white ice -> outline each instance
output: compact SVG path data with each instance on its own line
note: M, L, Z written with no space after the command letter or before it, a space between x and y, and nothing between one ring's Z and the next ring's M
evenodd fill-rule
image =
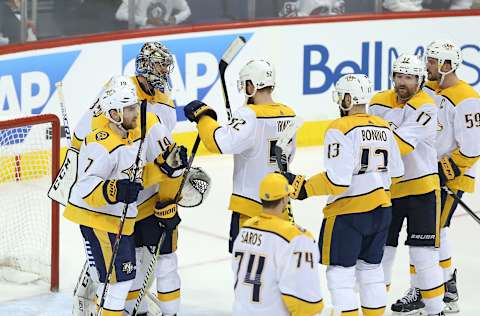
M182 306L179 314L192 316L207 315L213 316L230 315L233 298L233 276L230 266L230 257L227 250L230 213L227 209L229 196L231 192L232 157L226 156L204 156L195 158L195 164L204 168L212 177L212 190L206 202L198 208L181 210L182 220L178 242L179 270L182 281ZM46 285L36 285L24 286L0 283L0 315L14 315L18 316L35 315L71 315L72 291L85 258L78 226L62 219L60 237L61 251L60 274L60 293L49 294ZM461 316L480 316L480 226L459 208L453 222L450 235L454 249L453 263L458 269L458 283L460 299ZM294 201L294 210L297 223L313 232L317 237L320 230L324 198L312 198L306 201ZM407 248L401 245L397 254L392 287L389 296L389 305L403 295L409 284L409 265ZM322 169L322 147L312 147L298 149L291 171L311 175ZM474 209L480 210L480 194L465 194L464 201ZM322 284L326 301L331 302L326 286L323 267L321 271Z

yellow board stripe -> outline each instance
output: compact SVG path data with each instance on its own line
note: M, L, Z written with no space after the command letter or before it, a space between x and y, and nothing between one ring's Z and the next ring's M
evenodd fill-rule
M450 268L452 265L452 260L451 258L447 258L449 259L441 260L439 263L440 266L444 269Z
M376 308L372 308L364 307L362 305L362 311L364 316L380 316L384 315L386 306L384 306Z
M435 298L441 296L443 296L445 292L445 289L444 284L442 284L432 289L426 290L420 290L421 294L424 299L430 299Z
M100 246L102 250L102 252L104 259L105 271L108 271L108 269L112 256L112 248L110 240L107 232L95 229L93 229L93 232L99 241ZM116 277L115 265L113 265L113 268L110 283L115 283L117 282Z
M180 296L180 289L175 290L170 292L157 292L157 298L162 302L166 302L178 299Z
M327 265L331 264L330 263L330 253L331 243L334 225L336 217L337 216L333 216L326 219L323 237L322 254L322 264Z

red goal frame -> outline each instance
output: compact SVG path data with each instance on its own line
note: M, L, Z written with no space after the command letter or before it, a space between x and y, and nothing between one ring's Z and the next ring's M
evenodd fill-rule
M0 130L4 129L15 128L32 125L51 123L52 129L52 168L51 172L52 178L52 184L55 179L60 166L60 122L58 117L53 114L45 114L43 115L39 115L1 121L0 122ZM56 292L58 291L59 287L59 204L52 200L51 205L51 271L50 290ZM18 165L21 158L20 155L16 160ZM15 176L20 177L20 174Z

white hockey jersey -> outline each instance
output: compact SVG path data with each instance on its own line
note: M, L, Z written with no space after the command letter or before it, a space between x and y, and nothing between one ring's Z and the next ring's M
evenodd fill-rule
M75 223L113 233L117 233L121 216L125 203L108 204L105 198L103 186L106 180L117 179L128 179L132 181L135 173L135 163L140 143L140 126L129 133L127 138L123 138L115 132L107 125L88 134L80 149L78 165L78 179L71 190L70 198L64 213L65 217ZM137 172L137 179L141 182L143 165L147 162L153 162L164 150L157 140L171 137L169 132L165 125L161 124L156 116L151 113L147 113L147 130L141 154L140 165L140 172ZM136 202L128 205L127 215L124 226L123 234L128 235L132 234L137 212Z
M393 179L399 180L405 174L401 156L393 134L389 127L387 122L379 117L366 114L356 114L337 119L330 124L326 131L324 145L324 162L326 171L309 178L306 183L307 196L320 195L329 195L324 212L325 217L346 214L368 212L380 206L386 207L391 205L390 196L390 187Z
M136 76L129 77L136 86L137 94L140 100L147 100L147 112L151 112L157 115L161 122L165 124L169 131L173 130L176 124L176 112L174 104L168 93L155 89L153 97L144 91ZM101 113L97 97L96 101L91 106L84 114L75 128L71 146L78 150L82 142L91 131L103 126L108 123L108 119ZM99 97L103 92L105 86L104 86L98 95Z
M448 187L455 190L461 190L467 192L473 192L475 188L475 173L477 162L480 157L480 96L470 85L463 81L459 81L456 85L445 89L440 89L437 82L429 81L423 89L432 96L439 108L438 119L438 134L436 143L437 155L437 159L439 160L448 155L461 170L462 174L447 183Z
M423 91L419 91L404 105L398 103L395 91L392 89L377 93L371 100L369 108L369 113L373 115L377 115L388 121L393 132L401 152L405 170L405 174L402 180L391 187L392 198L400 198L405 196L425 194L440 189L439 184L437 161L437 155L435 145L437 130L437 118L438 108L435 104L435 102L428 94Z
M232 269L235 276L235 298L232 315L237 316L271 315L280 316L287 315L302 316L315 315L321 312L323 308L323 304L318 267L319 257L319 250L315 241L310 233L295 225L278 217L263 213L246 221L234 243L233 250Z
M233 191L230 201L229 209L251 217L258 215L261 211L261 203L258 191L262 178L269 173L279 171L274 152L276 142L280 134L295 116L294 111L286 105L278 104L269 104L253 105L249 104L236 111L229 125L221 126L214 120L207 116L203 116L198 123L199 134L203 142L209 151L216 153L229 154L234 154ZM285 154L292 159L295 148L295 140L292 140L290 152Z

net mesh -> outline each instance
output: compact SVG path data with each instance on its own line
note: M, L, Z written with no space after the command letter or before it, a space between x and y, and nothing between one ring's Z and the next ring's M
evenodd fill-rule
M0 277L9 281L20 283L30 282L39 279L50 282L51 226L51 202L46 195L51 183L52 155L51 151L52 145L51 123L43 124L6 129L0 129L0 194L1 198L0 215L2 222L0 233Z

